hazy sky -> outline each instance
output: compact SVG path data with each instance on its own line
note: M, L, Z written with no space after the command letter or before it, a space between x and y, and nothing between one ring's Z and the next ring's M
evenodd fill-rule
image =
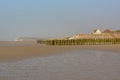
M120 29L120 0L0 0L0 40L13 40L18 37L38 37L42 38L53 37L59 37L70 36L77 33L88 33L92 31L94 29L98 28L102 30L106 29L106 28L114 30L119 29Z

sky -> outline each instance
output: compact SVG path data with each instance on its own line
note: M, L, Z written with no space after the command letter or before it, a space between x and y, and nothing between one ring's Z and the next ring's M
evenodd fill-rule
M6 41L13 40L19 37L31 37L46 38L63 37L67 37L75 34L82 33L89 33L93 30L98 28L101 30L107 29L114 30L120 29L120 0L0 0L0 41Z

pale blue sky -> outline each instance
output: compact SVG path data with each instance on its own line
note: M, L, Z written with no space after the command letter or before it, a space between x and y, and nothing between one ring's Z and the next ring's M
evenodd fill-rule
M106 28L114 30L119 29L120 29L120 0L0 0L0 39L1 41L6 40L13 40L18 37L38 37L42 38L55 37L61 37L70 36L77 33L88 33L92 31L93 29L98 28L102 30L106 29Z

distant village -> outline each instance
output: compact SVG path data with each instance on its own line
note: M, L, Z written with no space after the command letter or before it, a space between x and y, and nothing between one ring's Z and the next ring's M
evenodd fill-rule
M96 29L91 32L92 33L86 34L77 34L67 38L62 39L58 39L48 40L41 42L43 41L38 40L37 43L43 43L47 45L111 45L120 44L120 30L112 31L108 29L107 29L103 31L98 30L100 29Z
M120 30L112 31L108 29L106 29L103 31L100 30L100 29L96 29L94 30L90 33L86 34L76 34L72 36L63 38L55 38L43 39L31 37L21 37L15 40L15 41L20 42L31 43L35 42L34 43L40 44L51 45L109 45L120 44Z
M112 31L108 29L106 29L103 31L102 31L99 29L94 29L91 33L85 34L76 34L72 36L63 38L54 38L44 39L33 37L21 37L14 40L17 41L31 41L44 40L66 40L79 39L98 39L111 38L120 38L120 30Z
M91 32L92 33L86 34L80 34L72 35L74 36L67 38L70 39L98 39L111 38L120 38L120 30L112 31L108 29L106 29L103 31L98 30L100 29L96 29Z

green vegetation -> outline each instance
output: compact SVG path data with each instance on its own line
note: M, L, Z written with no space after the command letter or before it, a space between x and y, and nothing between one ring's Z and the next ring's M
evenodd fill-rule
M120 33L120 30L115 30L117 31L113 31L119 33Z
M105 45L116 44L120 44L120 39L118 38L110 38L106 39L79 39L65 40L53 40L39 41L38 39L37 43L43 43L47 45Z

